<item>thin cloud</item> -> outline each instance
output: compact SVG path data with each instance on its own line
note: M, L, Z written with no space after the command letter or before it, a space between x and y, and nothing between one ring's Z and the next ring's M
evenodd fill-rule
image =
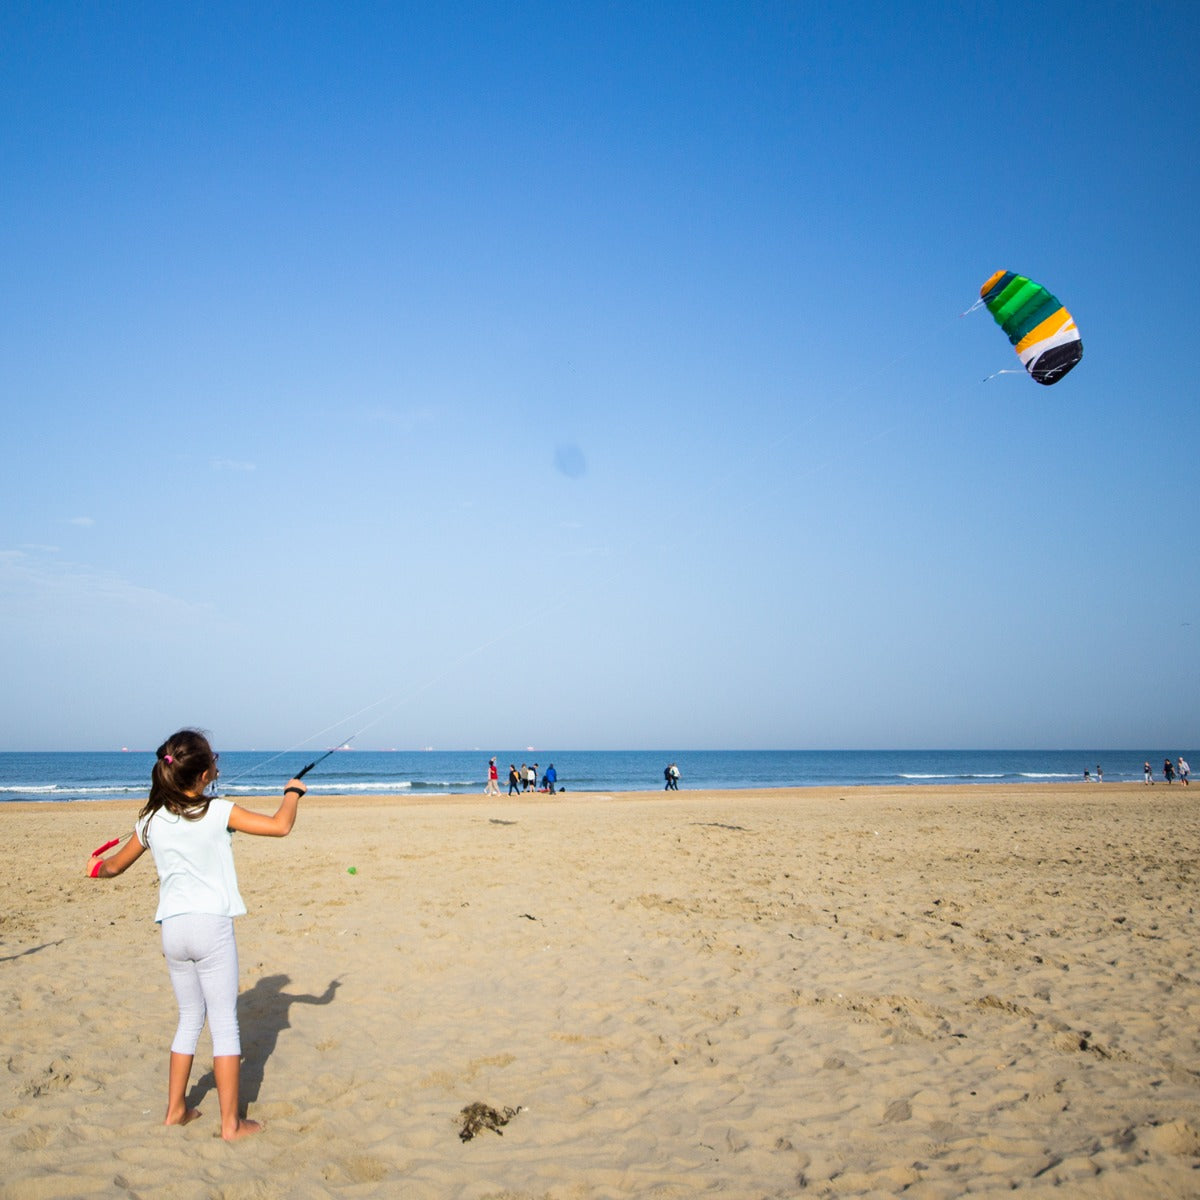
M19 616L31 617L40 623L48 618L83 617L94 619L103 612L121 612L147 618L178 620L193 619L207 609L194 603L132 582L118 575L77 564L49 560L22 550L0 550L0 596L9 622Z
M85 528L93 527L96 523L93 518L85 516L76 516L78 517L68 518L66 523L76 527Z
M245 473L254 472L257 468L255 463L247 461L222 458L212 460L212 466L214 470L221 472Z

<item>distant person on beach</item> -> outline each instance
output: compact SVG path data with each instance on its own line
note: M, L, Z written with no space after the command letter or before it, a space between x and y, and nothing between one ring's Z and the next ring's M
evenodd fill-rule
M1098 783L1103 783L1103 772L1102 767L1098 764L1096 768L1096 778Z
M523 762L520 767L519 776L520 787L521 791L528 790L528 770L527 765Z
M535 762L532 766L527 769L526 776L526 786L527 790L532 790L536 791L537 787L538 769L538 764Z
M557 778L556 770L553 763L550 763L544 775L543 780L545 790L550 794L555 794Z
M1152 770L1149 762L1145 761L1143 766L1144 776L1144 785L1153 785Z
M1174 775L1174 768L1170 758L1165 758L1164 763L1163 772L1165 781L1169 784L1172 782Z
M1186 760L1180 756L1178 760L1178 774L1181 782L1186 786L1190 786L1189 775L1190 777L1190 767Z
M521 786L523 775L523 766L521 774L519 774L514 764L510 764L508 776L508 781L509 785L508 792L510 796L515 792L519 794L521 790Z
M1091 782L1091 777L1089 769L1084 768L1083 777L1083 782Z
M664 790L678 790L678 782L680 775L679 771L675 763L671 763L664 769L665 785Z
M488 781L485 790L485 794L494 795L499 795L498 780L498 771L496 758L492 757L489 762L488 769Z
M261 1124L241 1118L239 1098L241 1045L237 1009L239 963L232 919L247 912L238 887L232 851L232 831L261 836L284 837L292 830L305 785L295 778L289 780L276 813L271 817L204 794L218 776L218 758L204 735L191 729L174 733L157 749L148 800L136 820L133 836L111 857L91 856L84 871L90 878L111 878L123 873L150 847L161 882L155 920L160 924L163 950L179 1010L179 1021L170 1052L166 1125L185 1125L201 1115L186 1105L186 1090L200 1033L207 1017L213 1046L213 1072L219 1101L222 1138L232 1141L259 1132Z

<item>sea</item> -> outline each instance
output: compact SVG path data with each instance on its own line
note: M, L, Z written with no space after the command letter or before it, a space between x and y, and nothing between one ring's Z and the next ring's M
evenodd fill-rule
M390 794L400 796L462 795L483 791L489 756L497 756L501 793L506 795L509 764L538 763L539 775L553 762L561 791L609 793L663 788L665 767L673 761L680 771L680 789L732 789L869 785L1006 784L1082 781L1086 775L1112 782L1141 781L1143 762L1150 761L1156 781L1161 780L1164 758L1192 757L1187 749L961 750L592 750L526 749L518 751L364 750L345 748L321 760L305 780L314 794ZM0 803L20 801L69 802L146 798L154 756L151 751L126 750L93 752L0 752ZM234 798L278 795L286 781L316 756L312 751L221 751L218 793Z

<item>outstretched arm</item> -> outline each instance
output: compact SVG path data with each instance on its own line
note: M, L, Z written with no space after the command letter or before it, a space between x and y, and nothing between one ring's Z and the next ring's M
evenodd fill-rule
M273 815L258 813L234 805L229 816L228 829L259 836L284 837L291 832L296 819L299 799L308 790L298 778L293 778L285 788L283 797L279 807Z

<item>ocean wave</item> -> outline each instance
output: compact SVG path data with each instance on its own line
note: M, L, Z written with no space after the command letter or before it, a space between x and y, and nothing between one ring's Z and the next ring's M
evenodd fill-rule
M898 778L915 780L960 779L1002 779L1006 777L1004 773L899 773Z
M144 786L135 784L119 785L89 786L83 785L76 786L52 783L48 784L14 785L0 785L0 793L22 795L59 795L67 797L127 794L145 790Z
M319 781L313 781L312 786L314 790L323 791L339 794L354 792L367 793L385 793L396 791L408 790L416 786L411 780L377 781L362 781L354 782L337 780L331 782L327 787L323 787Z
M461 780L393 779L366 780L362 779L310 778L307 782L312 792L335 795L357 793L388 793L397 791L416 790L444 791L448 789L477 788L482 789L485 781L465 779ZM223 790L223 794L265 795L278 794L281 786L276 782L261 785L240 781Z
M408 780L379 780L375 781L323 780L309 779L309 787L314 793L337 795L356 792L373 794L407 790L420 785ZM239 782L221 791L226 797L243 796L265 796L278 795L283 787L277 782L259 785Z
M0 802L25 800L68 801L72 800L83 801L125 796L144 798L146 791L144 785L73 786L68 784L0 785ZM452 789L482 787L474 781L403 780L347 780L327 781L323 784L313 780L312 789L316 794L338 795L345 794L389 794L417 790L429 792L445 792ZM254 799L279 795L281 788L279 782L259 785L242 782L220 789L219 795L232 799Z

